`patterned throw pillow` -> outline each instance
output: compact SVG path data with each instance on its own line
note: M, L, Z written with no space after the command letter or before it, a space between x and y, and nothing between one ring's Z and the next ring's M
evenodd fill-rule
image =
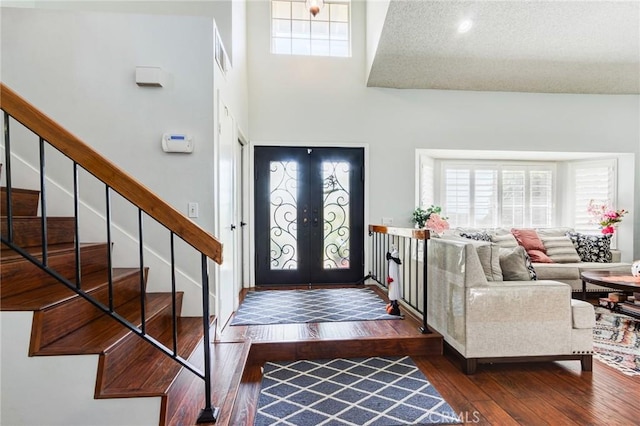
M612 263L611 242L611 234L593 235L583 234L576 232L568 232L567 236L571 239L582 262Z
M475 240L480 241L484 241L491 242L491 238L490 235L484 232L460 232L459 236L466 238Z
M525 265L529 273L530 279L533 280L537 280L537 274L531 260L530 256L525 251Z

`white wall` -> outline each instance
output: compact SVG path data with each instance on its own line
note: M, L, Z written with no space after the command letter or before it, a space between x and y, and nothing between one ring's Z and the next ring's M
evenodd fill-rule
M85 426L110 426L114 425L141 426L158 424L161 405L160 397L93 399L98 369L98 355L50 356L29 357L28 352L33 316L33 312L0 312L0 334L2 338L1 357L3 365L0 386L1 403L0 424L8 425Z
M211 18L113 14L25 9L2 8L2 54L1 75L2 81L179 210L185 212L189 201L199 202L200 217L194 220L206 230L213 233L215 220L214 197L214 119L213 22ZM168 233L159 231L148 221L145 240L159 256L150 255L145 258L151 268L149 283L151 291L168 284L165 273L168 245ZM113 238L117 266L134 266L138 260L133 243L137 235L134 215L125 216L122 212L130 212L114 198L113 218L132 238ZM166 154L159 148L162 132L187 132L195 138L194 154ZM138 87L133 79L137 65L159 66L168 74L168 84L162 88ZM64 186L70 182L70 168L58 169L54 165L62 161L52 157L47 176ZM198 257L182 266L189 278L186 285L200 283L200 265ZM199 313L200 290L186 294L185 314ZM104 202L99 189L82 195L85 201L99 211ZM34 165L33 156L19 144L13 144L14 151Z
M220 34L228 54L231 58L233 52L232 37L233 30L232 9L234 1L228 0L220 0L204 1L200 0L186 1L158 0L128 0L124 1L102 0L73 0L69 1L49 0L28 1L33 7L63 10L106 12L113 12L168 15L203 16L215 18L217 23Z
M352 3L352 58L323 58L270 55L269 50L269 8L266 2L248 2L249 73L251 136L253 142L294 142L302 145L310 141L331 143L354 142L369 143L370 196L368 206L372 223L380 223L382 217L392 217L397 226L409 226L411 213L415 207L415 151L420 148L470 149L476 150L628 152L635 153L636 165L640 154L640 100L638 96L581 95L386 89L365 87L365 42L364 3L357 1ZM640 257L640 214L634 217L635 258ZM633 200L618 200L620 205L640 212L640 196ZM634 173L635 187L640 187L640 171L637 166ZM392 194L392 203L386 194Z

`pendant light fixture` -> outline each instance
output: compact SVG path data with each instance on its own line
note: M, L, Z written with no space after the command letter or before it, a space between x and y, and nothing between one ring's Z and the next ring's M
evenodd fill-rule
M324 0L306 0L305 4L310 13L315 17L320 11L324 5Z

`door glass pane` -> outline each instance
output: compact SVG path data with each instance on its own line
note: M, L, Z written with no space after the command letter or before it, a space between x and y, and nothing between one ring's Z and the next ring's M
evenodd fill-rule
M298 264L297 235L297 213L298 163L291 161L271 161L270 166L270 270L297 269Z
M349 186L350 166L349 162L336 162L326 161L322 163L323 193L323 210L324 238L323 251L324 255L323 264L324 269L348 269L350 245L349 238L350 232L349 225L350 190Z

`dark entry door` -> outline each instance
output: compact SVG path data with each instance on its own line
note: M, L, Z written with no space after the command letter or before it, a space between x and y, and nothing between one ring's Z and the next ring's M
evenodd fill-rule
M362 279L364 267L364 153L362 148L274 147L255 147L256 284L299 284L352 283Z

